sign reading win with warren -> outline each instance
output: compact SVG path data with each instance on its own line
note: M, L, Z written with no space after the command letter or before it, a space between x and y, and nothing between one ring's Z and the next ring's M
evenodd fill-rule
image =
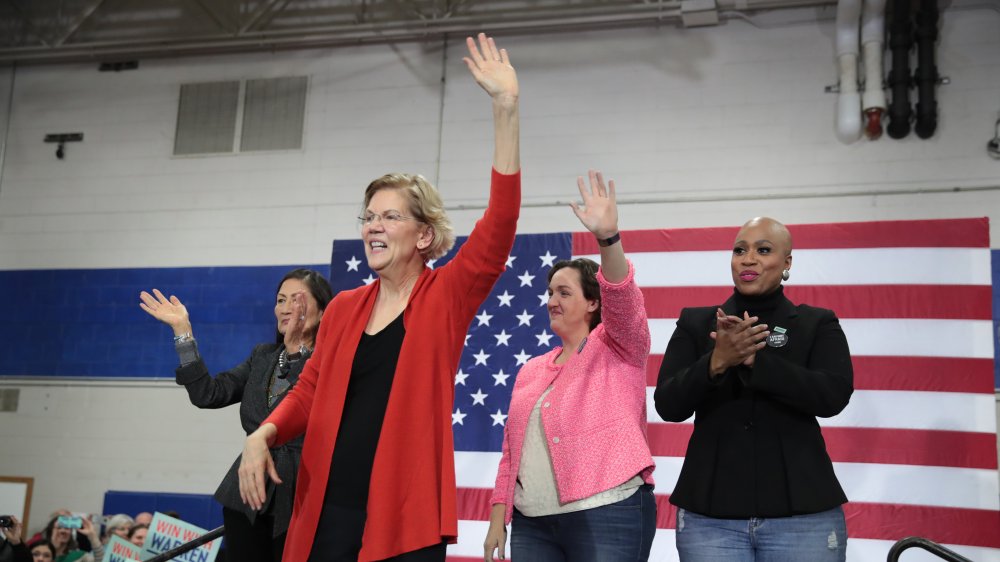
M180 546L205 534L205 530L196 526L158 512L154 516L144 543L142 556L144 560ZM171 560L181 562L214 562L220 548L221 540L213 540L186 553L179 555Z
M102 562L125 562L135 560L143 560L143 549L116 535L111 535L109 542L105 547L105 553Z

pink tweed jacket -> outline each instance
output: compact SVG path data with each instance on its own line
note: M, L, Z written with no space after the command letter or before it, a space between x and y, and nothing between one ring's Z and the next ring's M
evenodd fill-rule
M511 521L514 491L528 418L539 397L552 384L553 388L542 405L542 421L554 470L560 502L564 503L585 498L614 487L640 473L646 483L652 484L653 461L647 441L646 384L645 366L650 348L650 337L643 297L634 280L634 267L630 261L628 277L619 284L611 284L598 272L602 303L602 323L591 332L582 351L561 366L553 363L561 351L559 347L526 363L517 375L507 419L501 457L491 504L506 503L506 523Z

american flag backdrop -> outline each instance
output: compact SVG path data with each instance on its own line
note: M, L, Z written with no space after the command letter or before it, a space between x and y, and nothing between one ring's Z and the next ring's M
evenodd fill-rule
M1000 488L998 484L991 311L989 230L986 218L825 224L790 226L795 245L791 278L785 292L792 301L830 308L838 314L850 344L855 372L855 392L848 407L837 417L819 420L837 473L851 502L845 506L849 534L848 561L884 561L892 542L907 536L923 536L943 544L976 561L1000 561ZM546 273L555 260L584 256L600 261L594 237L584 233L518 235L506 271L472 322L458 373L453 414L459 506L459 543L448 548L450 562L481 560L491 495L514 378L523 362L560 344L549 328L546 310ZM736 228L623 231L622 240L644 294L653 341L648 366L648 435L655 462L658 529L650 560L676 560L673 509L668 500L677 478L692 429L691 420L678 424L662 422L653 408L652 394L663 353L681 307L720 304L733 292L728 263ZM335 292L375 280L367 268L361 240L337 240L332 248L331 279ZM902 560L939 560L921 551L909 550ZM455 250L431 265L440 268L454 255Z

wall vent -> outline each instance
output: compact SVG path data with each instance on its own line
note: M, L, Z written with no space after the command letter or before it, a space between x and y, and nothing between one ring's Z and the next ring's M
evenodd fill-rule
M246 81L240 152L254 151L300 149L302 145L307 79L303 77L295 77L251 80Z
M181 90L174 150L174 155L219 154L246 152L301 149L308 78L304 76L181 85Z
M8 388L6 389L0 389L0 412L15 412L18 410L19 396L20 388Z
M185 155L233 152L240 88L240 81L185 84L181 86L174 150L174 155Z

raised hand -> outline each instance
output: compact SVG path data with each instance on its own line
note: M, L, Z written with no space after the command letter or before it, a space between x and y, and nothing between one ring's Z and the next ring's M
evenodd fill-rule
M16 545L22 543L23 525L16 516L10 515L12 526L2 528L2 532L7 542L12 545Z
M519 94L517 76L505 49L498 49L493 38L487 36L482 32L478 36L479 44L477 48L476 41L471 37L467 37L467 46L469 50L469 56L463 59L476 81L495 101L515 101Z
M590 186L588 190L582 177L578 177L577 182L579 191L583 201L582 207L575 202L570 203L573 212L585 227L599 239L606 239L618 233L618 214L615 193L615 184L612 179L606 186L601 172L589 169L588 173Z
M90 519L90 517L81 517L81 528L80 532L88 537L92 545L100 545L100 536L97 529Z
M146 312L158 320L170 326L173 330L175 335L179 335L192 332L189 316L186 308L176 296L171 295L168 300L159 290L154 288L152 295L144 290L140 295L140 307Z
M621 242L606 243L610 239L618 240L618 213L616 201L616 190L614 181L609 181L606 187L602 173L594 170L588 170L590 189L586 187L583 177L577 177L577 186L582 199L582 206L574 201L570 203L573 212L585 227L596 237L600 244L601 270L605 279L612 284L622 282L628 276L629 266Z

